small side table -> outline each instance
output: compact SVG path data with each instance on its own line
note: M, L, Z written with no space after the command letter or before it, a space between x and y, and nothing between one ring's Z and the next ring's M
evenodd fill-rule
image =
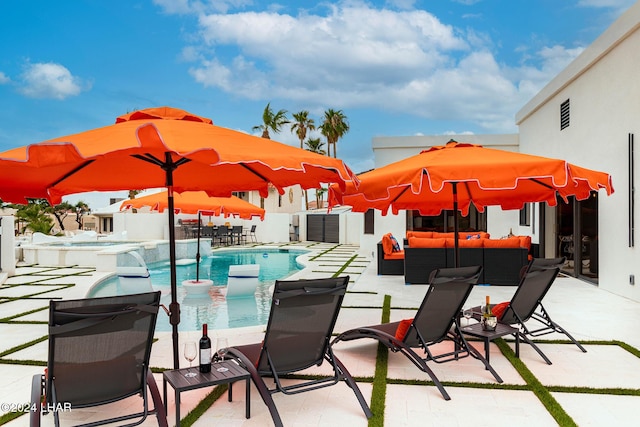
M213 362L211 372L207 373L200 373L198 367L186 368L175 370L163 371L163 396L166 410L167 406L167 382L172 386L175 392L176 418L176 427L180 427L180 392L227 383L229 384L228 395L228 400L232 402L232 383L241 380L246 380L246 418L250 419L250 373L232 361ZM185 373L190 371L198 373L193 377L185 377Z
M487 331L482 329L482 325L479 323L475 324L462 327L461 328L462 333L478 338L484 341L485 357L488 363L490 354L489 347L491 341L497 338L507 335L514 334L516 338L516 347L519 343L518 329L509 325L498 323L494 331Z

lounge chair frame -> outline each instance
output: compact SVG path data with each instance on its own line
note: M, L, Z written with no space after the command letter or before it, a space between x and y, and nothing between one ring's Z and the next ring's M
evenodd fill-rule
M588 352L572 335L558 324L552 320L548 312L543 306L542 301L550 289L565 262L565 257L560 258L534 258L523 271L520 283L516 291L500 319L500 323L512 325L517 325L519 337L532 347L548 364L553 364L550 360L542 351L529 337L537 337L556 332L563 334L583 352ZM530 320L537 321L535 329L525 323ZM519 340L516 340L516 356L519 357ZM479 306L473 311L479 311Z
M60 427L59 409L92 407L118 401L139 394L142 399L143 411L79 425L83 427L90 427L133 420L133 422L119 425L119 427L140 425L151 414L155 414L161 427L167 426L166 412L155 380L149 368L149 360L160 299L160 291L141 294L77 300L51 300L49 315L49 353L47 371L43 374L37 374L32 378L31 406L34 410L30 417L30 426L40 426L41 416L53 410L54 426ZM72 359L67 351L64 362L56 359L56 350L83 341L93 344L99 341L90 339L103 336L112 338L120 332L127 331L126 326L139 325L135 332L137 340L125 341L133 345L129 351L117 355L110 359L96 361L95 354L88 351L76 351ZM106 373L115 379L110 384L111 389L101 394L99 388L91 384L90 372L106 368ZM87 384L92 393L90 397L79 396L71 390L71 385L83 382ZM149 408L148 391L155 407ZM114 390L114 385L118 387L121 379L122 387ZM60 388L65 381L65 387Z
M335 278L288 281L276 281L270 315L263 343L232 347L228 349L224 357L234 359L250 373L253 381L269 411L276 426L283 426L282 421L271 395L278 392L288 395L305 392L334 385L343 380L352 389L366 417L370 418L372 414L355 381L341 361L334 354L330 345L330 339L349 280L349 276ZM307 380L299 384L285 385L280 381L285 376L315 366L320 366L325 361L329 363L333 370L333 376ZM275 383L270 389L264 381L263 377L271 377ZM312 326L313 331L308 331L308 326Z
M404 355L420 370L427 373L446 401L451 398L435 374L427 364L427 362L443 363L471 356L479 360L498 382L504 382L479 351L469 344L461 332L459 324L459 313L481 274L482 267L478 266L466 267L437 269L432 272L429 280L430 286L404 338L400 340L394 336L400 322L351 329L340 334L332 341L332 346L338 342L364 338L376 339L390 350ZM435 355L428 347L448 339L454 343L454 351ZM424 356L419 355L413 348L423 349ZM452 292L455 298L446 300ZM434 312L441 310L434 318Z

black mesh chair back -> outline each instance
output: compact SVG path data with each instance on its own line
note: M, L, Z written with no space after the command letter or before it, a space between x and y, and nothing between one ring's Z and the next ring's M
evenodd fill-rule
M202 228L202 232L201 237L206 238L212 238L214 233L214 231L213 226L205 226L203 227Z
M243 229L242 225L235 225L231 227L230 236L231 234L231 241L235 240L235 244L241 244L242 240Z
M46 384L47 403L52 404L54 399L58 402L69 402L72 407L83 407L116 401L145 391L146 378L160 298L160 291L142 294L75 300L54 300L50 302L48 380Z
M404 339L404 343L411 347L416 347L437 342L443 340L456 320L464 304L481 274L482 266L469 266L471 267L448 268L438 269L433 271L430 278L430 285L410 328Z
M510 302L510 304L500 319L500 323L511 324L526 322L531 317L542 300L550 288L564 263L565 258L553 258L549 259L539 258L535 258L530 263L524 274L516 291Z
M269 374L273 372L284 374L305 369L314 365L319 365L323 362L348 283L348 277L297 281L276 281L268 325L257 368L261 374Z

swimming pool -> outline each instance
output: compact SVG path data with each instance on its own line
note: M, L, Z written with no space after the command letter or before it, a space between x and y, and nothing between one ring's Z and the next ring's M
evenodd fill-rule
M181 306L181 319L179 331L200 331L203 323L207 323L210 329L224 329L267 324L271 300L269 289L277 279L283 279L304 268L297 261L298 257L308 252L303 250L275 249L217 250L210 256L200 261L200 279L210 279L215 284L209 294L202 297L188 296L181 285L182 281L196 278L196 268L195 261L177 266L177 298ZM254 298L240 298L227 300L224 295L230 265L260 264L259 283ZM162 292L161 302L168 307L171 300L170 289L170 271L168 262L148 264L153 288ZM95 285L88 293L86 297L98 297L122 294L118 278L114 277ZM167 316L161 311L156 327L157 331L171 331Z

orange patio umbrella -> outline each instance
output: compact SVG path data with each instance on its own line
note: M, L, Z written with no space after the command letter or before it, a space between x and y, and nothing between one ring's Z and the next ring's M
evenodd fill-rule
M107 191L164 187L168 188L169 227L172 301L169 308L173 339L174 367L179 367L178 326L180 319L179 303L176 298L176 267L173 193L200 189L211 196L231 196L233 191L246 191L257 190L266 198L270 184L283 195L285 187L298 184L304 189L317 188L323 183L337 183L340 187L355 177L342 161L291 146L213 125L211 120L185 111L168 107L159 107L134 112L118 117L115 124L14 149L0 153L0 199L23 204L27 198L46 198L53 204L59 203L64 195L94 190Z
M504 209L521 209L527 202L545 202L551 206L556 206L558 195L566 201L569 196L574 196L579 200L587 199L594 190L605 189L608 195L614 192L610 176L606 173L590 170L569 163L563 160L482 147L477 145L452 141L443 146L435 146L416 155L359 175L359 185L348 184L344 189L332 185L329 189L329 207L340 204L352 206L354 211L363 212L371 208L378 209L386 216L390 208L395 215L401 210L418 210L421 215L438 215L444 210L460 211L466 217L472 204L482 213L486 206L499 206ZM458 222L454 221L455 236L458 237ZM456 264L458 251L457 237L455 243Z
M244 219L250 219L257 216L264 221L265 210L257 206L243 200L235 196L227 197L209 197L205 191L188 191L181 193L174 193L174 213L197 214L201 214L207 216L218 216L222 215L226 218L232 216ZM148 207L152 210L160 212L164 212L168 207L168 199L166 190L144 196L126 200L121 203L121 210L132 209L139 209L143 207Z

